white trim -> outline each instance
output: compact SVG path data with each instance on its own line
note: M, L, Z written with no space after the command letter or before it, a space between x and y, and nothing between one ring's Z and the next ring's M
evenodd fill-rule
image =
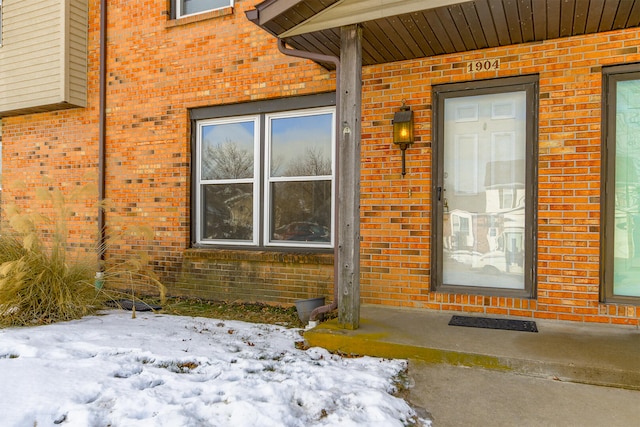
M506 161L516 160L515 157L515 131L502 131L498 132L491 132L490 143L491 152L490 161L501 161L508 160Z
M455 105L455 116L454 120L456 123L471 122L477 122L479 117L479 103L464 103L466 104Z
M250 115L221 119L217 119L201 120L197 122L196 147L196 196L195 210L196 220L196 242L200 244L237 245L258 246L259 212L259 182L258 177L260 173L260 140L259 115ZM209 184L214 184L221 185L225 183L253 183L253 232L251 241L237 240L202 239L202 226L204 218L202 214L203 186ZM254 168L254 174L253 178L230 179L206 180L202 180L202 131L204 127L209 126L239 123L246 123L253 122L254 126L253 144L254 152L253 164Z
M474 133L472 134L455 134L454 139L454 194L463 196L478 195L478 135ZM467 183L462 181L460 177L466 172L467 176L471 178L471 182ZM472 161L466 163L459 161L463 157L462 153L466 153L465 159Z
M516 115L516 109L515 100L501 100L503 101L491 102L491 119L494 120L511 119L515 119ZM501 107L509 107L509 113L499 113Z
M264 178L263 188L264 190L264 207L263 240L265 246L276 247L310 247L329 248L333 247L335 231L335 175L336 171L335 156L336 151L335 128L335 107L320 107L308 109L265 114L265 166L263 174ZM271 204L271 183L278 182L297 182L320 181L326 181L331 179L331 221L330 238L329 242L319 242L321 243L295 241L291 243L280 241L272 241L270 237L271 217L272 213ZM332 174L319 176L291 176L271 177L271 123L273 119L306 117L320 115L331 114L331 166Z

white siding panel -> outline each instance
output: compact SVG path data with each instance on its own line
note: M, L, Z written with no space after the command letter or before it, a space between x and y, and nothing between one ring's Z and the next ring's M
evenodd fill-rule
M69 101L77 105L86 106L87 78L88 23L88 0L77 0L71 1L67 17L68 41L67 60L69 77L67 88L67 93Z
M5 2L3 12L3 44L0 48L0 116L86 105L86 88L88 4L87 0L22 0L13 2Z

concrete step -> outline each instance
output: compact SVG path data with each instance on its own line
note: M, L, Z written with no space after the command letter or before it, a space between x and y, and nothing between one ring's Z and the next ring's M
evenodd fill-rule
M368 305L361 308L360 328L356 330L339 329L337 320L333 319L305 332L304 337L308 345L322 347L335 352L391 358L411 359L430 363L474 367L571 382L640 390L640 331L635 327L619 326L536 320L538 333L453 326L448 325L453 313L446 313L412 309L400 309Z

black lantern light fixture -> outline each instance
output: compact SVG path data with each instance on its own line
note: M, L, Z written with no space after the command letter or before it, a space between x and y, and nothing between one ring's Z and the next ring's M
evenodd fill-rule
M413 127L414 129L413 116L413 112L404 102L400 110L394 114L393 125L393 142L398 145L401 150L402 156L402 176L406 175L405 162L405 152L409 145L413 144L414 140Z

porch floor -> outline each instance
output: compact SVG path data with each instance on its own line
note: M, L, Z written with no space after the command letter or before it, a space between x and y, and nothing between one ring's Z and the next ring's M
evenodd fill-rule
M538 333L453 326L449 326L448 322L454 314L461 315L465 313L442 312L414 309L401 309L370 305L362 305L360 327L356 330L339 329L336 319L322 323L318 326L305 332L304 338L310 346L317 346L344 353L406 359L433 364L476 367L536 377L556 379L562 381L640 390L640 330L636 327L564 322L534 319L538 328Z

